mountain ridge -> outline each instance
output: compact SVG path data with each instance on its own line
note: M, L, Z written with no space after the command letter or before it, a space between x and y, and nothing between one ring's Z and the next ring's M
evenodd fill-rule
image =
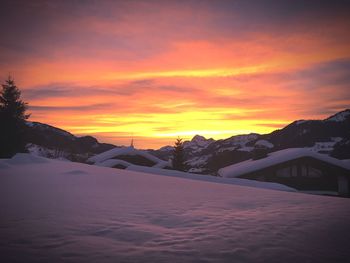
M318 152L328 154L340 159L345 159L350 158L350 109L346 109L321 120L296 120L284 127L267 134L259 134L255 133L236 135L223 139L215 140L211 138L207 139L203 136L199 135L195 135L191 140L184 141L184 150L186 158L187 171L191 172L216 174L217 170L225 166L246 160L254 157L255 151L262 149L267 152L275 151L288 148L304 147L308 147ZM95 138L91 136L85 136L79 137L59 128L38 122L27 122L28 130L28 141L36 152L41 147L52 155L60 151L64 157L70 160L84 162L88 157L119 146L111 144L101 143ZM167 145L157 149L149 149L148 151L157 157L166 160L172 157L173 150L173 146ZM58 156L50 156L54 158Z
M31 122L27 121L26 138L28 143L27 148L28 151L40 156L52 158L60 158L83 162L90 156L96 154L118 147L112 144L98 142L98 140L92 136L76 136L69 132L59 128L46 124L38 122Z
M321 120L300 120L294 121L283 128L279 129L267 134L258 134L254 133L242 135L237 135L224 139L217 140L207 139L199 135L194 136L191 140L184 142L184 148L186 156L188 168L189 172L208 173L215 174L217 170L225 166L246 160L254 157L256 151L263 149L266 153L289 148L308 147L317 152L328 154L340 159L345 159L350 158L350 109L346 109ZM154 150L153 154L165 159L170 157L172 148L169 146L165 146L158 150ZM196 143L200 137L202 147Z

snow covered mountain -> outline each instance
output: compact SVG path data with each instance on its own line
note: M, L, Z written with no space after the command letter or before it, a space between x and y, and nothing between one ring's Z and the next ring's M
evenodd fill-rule
M219 169L226 166L253 158L259 150L270 152L290 148L308 147L316 152L328 154L339 159L350 159L350 110L348 109L322 120L299 120L293 122L282 129L263 135L253 133L245 135L238 135L225 139L220 140L208 139L199 135L194 136L191 141L184 141L184 147L186 158L187 171L196 173L211 174L216 174ZM35 122L28 122L28 139L30 143L28 146L28 150L36 155L53 158L64 158L77 161L84 161L92 155L98 154L110 150L116 146L110 144L100 143L94 138L90 136L78 137L66 131L46 124ZM157 150L147 150L152 154L161 159L167 161L172 156L173 150L173 146L165 146Z
M207 139L205 137L197 135L192 138L192 140L184 142L184 150L186 157L187 170L190 172L199 173L215 173L220 168L233 163L234 162L242 161L251 156L251 152L254 148L253 142L257 140L260 135L256 134L249 134L247 135L241 135L233 136L229 138L221 140ZM173 147L169 146L166 146L151 152L160 158L166 160L172 157ZM230 154L239 151L240 155Z
M275 145L275 150L299 147L315 147L319 143L333 142L334 147L336 143L345 139L350 138L350 110L348 109L323 120L301 120L293 122L284 128L263 136L263 138L271 142ZM328 149L328 153L332 152L332 149Z
M263 149L266 153L289 148L297 148L306 147L311 149L316 152L327 154L340 159L350 159L350 110L348 109L322 120L303 120L295 121L284 128L265 135L253 134L233 136L227 139L221 140L206 139L202 136L196 135L192 140L184 142L184 146L188 169L190 172L215 174L220 168L253 158L258 150ZM166 160L171 156L173 147L165 146L160 149L152 152L157 156Z
M115 147L115 145L98 142L93 136L86 136L78 137L64 130L45 124L37 122L27 122L27 129L26 134L28 143L27 150L34 155L51 158L60 159L67 159L75 161L85 161L89 156L106 151Z

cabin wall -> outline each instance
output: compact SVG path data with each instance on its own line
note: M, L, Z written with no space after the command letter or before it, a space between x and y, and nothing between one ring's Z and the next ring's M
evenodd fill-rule
M338 189L339 195L344 196L350 196L349 192L349 188L350 184L349 179L347 176L338 176Z
M252 179L260 181L275 182L283 184L294 188L298 190L311 191L326 191L337 192L341 195L349 195L349 180L350 176L349 171L309 157L304 157L279 164L274 166L241 176L241 178Z

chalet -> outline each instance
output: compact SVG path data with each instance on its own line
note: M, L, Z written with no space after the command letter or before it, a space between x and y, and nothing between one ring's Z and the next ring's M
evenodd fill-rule
M292 148L270 153L267 157L256 160L249 160L225 167L217 171L221 177L242 178L268 182L274 182L286 185L294 188L300 191L313 193L345 196L350 197L350 162L336 159L329 156L312 151L306 148Z
M135 149L132 145L129 147L117 147L102 153L89 158L86 163L88 163L100 166L115 168L124 169L131 165L138 165L142 166L151 167L164 168L169 167L169 162L160 159L152 155L146 151Z

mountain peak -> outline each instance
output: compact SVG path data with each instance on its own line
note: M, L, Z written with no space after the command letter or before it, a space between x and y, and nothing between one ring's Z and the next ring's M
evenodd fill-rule
M194 142L202 141L206 141L207 139L203 136L199 135L195 135L192 139L191 141Z

